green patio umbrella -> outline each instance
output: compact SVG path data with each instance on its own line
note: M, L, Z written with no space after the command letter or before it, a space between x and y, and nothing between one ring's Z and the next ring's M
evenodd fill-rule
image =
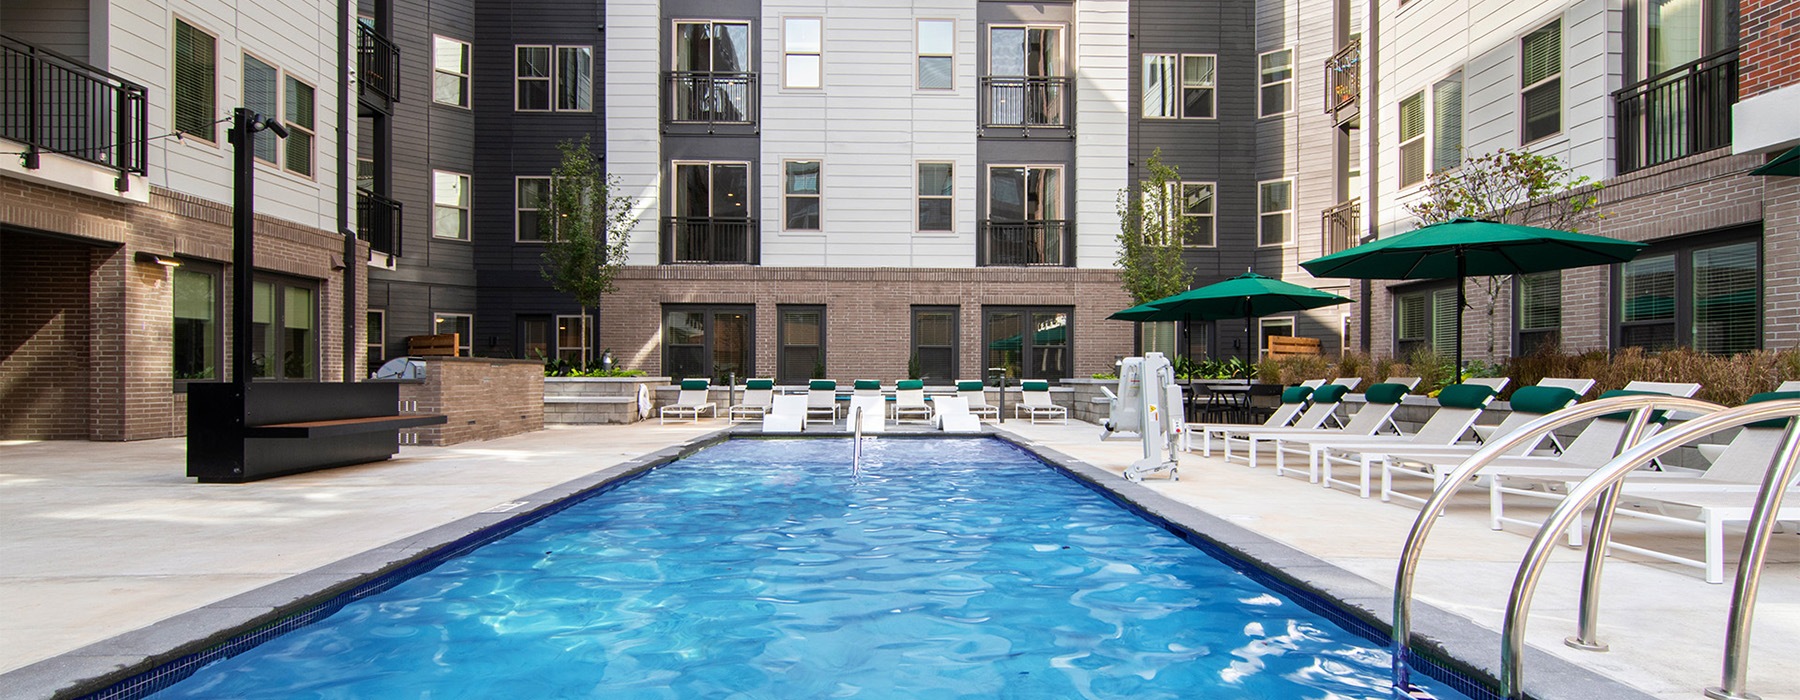
M1348 302L1348 298L1300 285L1248 272L1242 275L1113 313L1109 318L1136 321L1214 321L1241 317L1246 320L1246 363L1251 349L1249 341L1250 319L1286 311L1306 310Z
M1800 176L1800 145L1788 150L1761 166L1751 171L1749 175L1768 176Z
M1301 263L1313 276L1359 279L1457 279L1456 364L1460 376L1462 353L1462 311L1465 304L1463 281L1467 276L1516 275L1631 261L1647 244L1591 235L1466 218L1457 218L1375 241Z

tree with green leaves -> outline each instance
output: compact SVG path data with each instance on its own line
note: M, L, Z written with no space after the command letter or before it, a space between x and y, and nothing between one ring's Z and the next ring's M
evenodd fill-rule
M1117 195L1117 210L1120 218L1119 251L1116 263L1120 270L1125 289L1136 305L1187 291L1192 277L1182 257L1188 219L1177 214L1178 196L1170 185L1180 182L1177 169L1162 162L1159 148L1145 162L1146 178L1135 188L1122 188Z
M556 291L571 295L581 309L584 326L588 308L598 309L602 296L615 290L614 280L625 262L630 235L638 222L635 197L618 193L623 189L617 177L605 173L592 148L592 137L584 135L580 142L568 141L560 142L561 162L552 173L551 186L538 200L540 234L545 244L540 272ZM583 343L582 366L588 365L588 343Z
M1407 212L1418 218L1420 227L1464 217L1575 232L1604 216L1597 208L1602 185L1567 168L1556 156L1504 149L1464 160L1458 168L1431 174L1423 189L1424 197L1406 205ZM1496 310L1510 278L1505 276L1476 277L1478 288L1485 293L1488 328L1487 356L1493 359L1497 329Z

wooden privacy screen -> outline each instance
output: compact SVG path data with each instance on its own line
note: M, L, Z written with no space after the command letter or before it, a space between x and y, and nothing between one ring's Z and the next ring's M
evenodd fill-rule
M1267 359L1278 359L1295 356L1313 356L1321 354L1322 343L1319 339L1285 336L1268 336L1268 349L1263 356Z
M458 356L459 340L459 333L410 336L407 339L408 347L408 354L412 356Z

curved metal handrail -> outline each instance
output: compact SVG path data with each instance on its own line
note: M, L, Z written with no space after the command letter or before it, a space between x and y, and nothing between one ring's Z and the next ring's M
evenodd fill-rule
M1410 612L1413 584L1423 545L1438 517L1461 486L1490 463L1517 447L1529 444L1559 428L1602 416L1628 410L1633 412L1621 439L1622 447L1636 444L1654 409L1677 409L1708 413L1721 410L1723 406L1695 399L1660 395L1630 395L1592 401L1567 408L1542 416L1503 436L1496 436L1458 466L1426 501L1405 540L1396 573L1392 631L1394 682L1397 689L1409 689L1408 646L1410 639Z
M860 477L860 465L863 448L863 421L864 407L855 405L853 420L853 477Z
M1525 620L1536 584L1557 541L1588 505L1600 500L1596 516L1609 515L1620 483L1633 471L1697 438L1759 421L1800 416L1800 400L1774 400L1725 409L1689 421L1623 452L1571 489L1534 537L1514 581L1503 628L1501 691L1510 697L1523 697L1521 682ZM1750 627L1772 523L1782 504L1785 487L1794 479L1800 460L1800 433L1791 424L1759 489L1740 562L1729 615L1721 686L1705 690L1708 697L1730 700L1753 698L1744 689ZM1608 541L1598 535L1592 540L1590 557L1603 554Z

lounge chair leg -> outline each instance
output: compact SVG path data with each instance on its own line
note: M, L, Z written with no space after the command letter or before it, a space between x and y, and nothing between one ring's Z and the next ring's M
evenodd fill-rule
M1705 515L1705 573L1707 584L1719 584L1723 582L1723 532L1722 521L1709 511Z

